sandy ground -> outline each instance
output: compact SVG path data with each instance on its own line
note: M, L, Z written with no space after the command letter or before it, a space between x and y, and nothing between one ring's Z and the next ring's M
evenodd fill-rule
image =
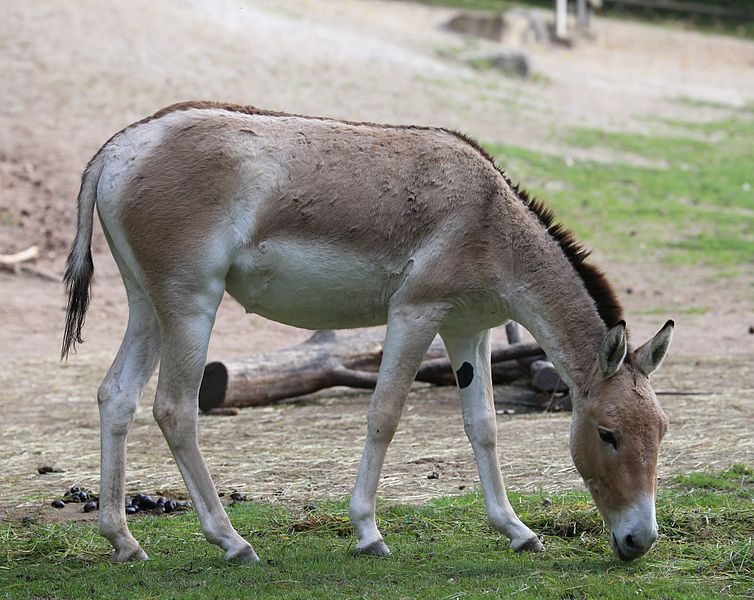
M349 495L361 455L369 394L345 391L320 393L298 402L244 410L234 417L201 417L199 438L219 492L244 491L254 500L283 503L298 509L313 502ZM10 516L42 515L53 519L60 516L48 503L74 484L98 490L98 411L90 396L101 375L101 359L94 357L63 368L48 360L20 361L0 377L0 397L8 423L0 456L3 467L0 507L11 508ZM672 425L663 445L659 471L661 485L674 475L695 470L720 471L735 462L752 464L754 444L748 424L754 422L754 410L749 383L754 376L754 366L745 358L669 360L655 378L655 389ZM401 425L387 455L378 495L387 501L414 503L478 486L472 451L464 434L456 390L416 385L409 399ZM569 414L536 414L503 414L498 417L500 461L509 489L554 492L582 487L568 450ZM146 392L129 437L128 490L185 497L185 487L150 411L154 382ZM71 505L65 517L85 519L80 506ZM66 471L39 475L36 468L46 465ZM37 379L40 371L55 374L53 378ZM24 396L19 396L19 379L25 382ZM434 471L440 475L436 480L427 478Z
M192 98L218 99L288 111L361 120L438 125L460 129L489 142L501 142L592 160L637 160L641 157L616 156L600 149L575 151L559 141L570 126L587 126L645 131L649 126L648 116L705 121L728 116L724 105L737 106L754 100L754 44L745 41L598 19L594 41L568 49L527 45L533 68L542 78L525 81L473 70L456 58L465 52L494 50L493 43L467 41L440 28L453 12L410 3L336 0L329 2L246 2L169 0L165 2L44 1L28 3L15 0L0 6L0 66L4 75L0 129L0 253L10 253L38 243L44 255L37 269L59 278L75 220L74 202L82 167L111 133L169 103ZM680 316L675 352L699 354L699 332L705 334L704 351L719 354L750 352L754 341L745 332L754 321L750 274L729 286L719 286L709 272L690 269L671 278L649 260L638 266L608 260L597 252L595 257L608 267L618 288L635 292L623 297L629 311L664 306L709 306L707 314ZM13 357L51 355L57 350L63 300L58 284L21 278L3 278L1 352ZM94 241L97 281L85 352L115 352L125 318L124 294L99 230ZM304 335L253 319L249 322L238 308L223 307L213 353L237 348L268 349L288 344ZM651 335L666 314L630 319L637 338ZM680 98L721 103L721 108L676 102Z
M740 40L597 19L594 39L569 49L527 45L536 77L525 81L471 69L459 58L466 52L492 49L491 43L466 41L440 28L453 11L394 1L213 1L185 0L106 2L91 0L11 0L0 5L0 70L3 74L0 109L0 254L39 244L44 256L34 265L37 275L0 273L0 354L3 364L0 434L0 506L13 506L19 496L48 497L77 482L96 487L98 465L95 390L122 336L127 314L124 292L99 230L94 234L96 281L82 351L63 368L56 362L65 304L58 279L73 232L75 199L82 167L111 133L171 102L189 99L217 99L287 111L380 122L428 124L460 129L488 142L502 142L580 159L640 161L639 157L570 149L560 140L569 127L586 126L646 132L653 117L707 121L727 117L729 108L754 101L754 44ZM752 449L744 436L752 416L751 364L754 354L751 272L722 287L714 271L689 268L668 273L649 260L636 265L597 255L623 293L635 339L648 338L668 316L676 316L678 328L670 366L658 378L658 388L715 392L712 396L667 396L667 405L675 426L663 456L663 475L689 468L717 468L735 460L753 462ZM361 448L367 399L362 394L245 412L232 419L202 419L203 446L220 488L240 487L260 498L336 497L348 492ZM380 493L388 499L417 500L474 484L473 467L453 398L418 390L396 441ZM578 485L567 451L567 416L558 415L501 417L501 456L512 487L552 489ZM308 333L248 315L229 301L221 307L209 358L273 350L303 340ZM131 438L129 488L183 489L148 410L141 412ZM636 315L656 306L703 306L710 308L704 315ZM35 476L37 465L57 462L67 473ZM425 478L436 463L443 474L437 481ZM720 106L677 101L681 98L716 103ZM532 439L543 452L531 457ZM711 443L712 426L723 428Z

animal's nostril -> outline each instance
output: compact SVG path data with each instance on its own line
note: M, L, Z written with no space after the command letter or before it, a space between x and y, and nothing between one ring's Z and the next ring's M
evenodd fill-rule
M633 537L629 534L630 535L626 535L624 539L624 543L626 547L632 549L636 549L636 545L635 545Z

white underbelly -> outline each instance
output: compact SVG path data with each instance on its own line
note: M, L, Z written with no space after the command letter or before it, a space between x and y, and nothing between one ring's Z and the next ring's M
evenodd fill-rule
M325 244L303 242L295 240L271 240L262 242L256 247L243 249L235 260L226 280L226 289L246 310L284 324L311 329L332 329L362 327L386 323L389 298L402 280L405 263L393 269L374 258L344 254Z

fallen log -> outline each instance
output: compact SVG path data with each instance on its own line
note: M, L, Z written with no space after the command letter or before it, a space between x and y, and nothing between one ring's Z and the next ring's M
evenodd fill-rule
M503 373L503 369L496 369L497 364L515 360L524 357L542 355L544 351L535 343L519 343L512 345L497 343L492 346L491 361L493 368L493 383L505 383L512 379L495 380L495 372ZM454 384L455 382L451 365L447 358L437 358L424 361L417 374L416 380L425 382L443 384Z
M350 335L326 331L319 331L306 341L291 348L242 359L234 359L206 364L199 394L199 408L203 413L222 407L244 407L255 406L312 393L328 387L345 386L372 390L376 384L378 368L381 360L384 334L376 333ZM435 340L417 374L417 380L442 385L455 384L453 371L440 342ZM542 355L542 351L537 344L493 344L492 363L500 363L526 356ZM525 373L516 365L493 364L493 381L508 382Z
M34 245L22 251L11 254L0 254L0 270L7 271L17 274L25 267L24 263L28 261L33 261L39 257L39 250L38 246Z
M543 392L563 392L568 391L567 385L561 380L560 376L552 362L543 355L539 355L517 359L519 364L529 369L531 377L531 385L536 389ZM516 321L511 321L506 324L506 333L509 344L515 344L521 342L521 327Z
M36 259L39 255L39 249L37 245L33 245L28 248L19 252L11 254L0 254L0 266L5 267L13 267L23 262Z

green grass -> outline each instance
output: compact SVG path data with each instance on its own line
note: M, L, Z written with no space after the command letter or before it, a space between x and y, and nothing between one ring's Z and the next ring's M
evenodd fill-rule
M679 29L689 29L716 34L730 35L750 39L754 38L754 21L744 21L738 17L723 18L677 11L620 5L616 5L607 0L597 15L618 19L627 19ZM465 10L504 11L516 6L526 6L552 10L554 5L551 0L414 0L421 3ZM754 13L754 2L750 0L740 0L736 3L738 8ZM714 0L706 0L706 4L720 4ZM701 1L696 0L697 5Z
M703 264L721 267L754 264L754 122L746 109L739 112L735 118L713 124L676 124L678 136L608 132L591 129L574 129L564 139L570 147L588 149L598 155L603 150L609 162L576 161L510 146L487 145L488 149L513 178L526 184L532 192L553 207L561 219L582 238L594 243L607 252L644 256L674 264L691 265ZM629 165L631 157L641 158L643 162ZM693 139L687 136L690 130L698 134Z
M454 8L465 10L500 11L509 9L517 3L506 0L416 0L417 2L430 5Z
M752 500L754 496L754 470L743 465L737 464L717 475L705 473L693 473L676 477L674 482L690 490L699 489L712 490L735 493L744 499Z
M618 19L628 19L681 29L702 31L706 33L728 35L750 39L754 38L754 23L751 19L744 21L738 17L726 17L726 18L668 10L645 8L621 5L614 5L608 0L600 14L607 17ZM737 0L734 4L739 9L754 13L754 3L750 0ZM722 4L713 0L702 0L701 4ZM694 1L698 4L699 0Z
M660 306L643 309L635 310L634 314L647 316L672 314L679 315L703 315L709 312L709 308L705 306L688 306L674 305L672 306Z
M17 225L17 221L10 213L3 209L0 209L0 225L14 226Z
M114 566L108 562L109 548L89 524L5 524L0 532L0 597L16 598L89 597L126 598L235 598L241 595L258 598L331 598L336 597L403 598L517 597L524 598L693 598L743 597L754 592L754 471L739 464L716 476L694 474L683 477L659 494L658 509L661 537L656 548L644 558L625 565L613 557L600 519L586 493L551 495L551 504L543 503L543 495L510 495L520 517L542 536L548 550L540 555L518 555L509 550L505 539L488 529L482 499L477 493L437 500L421 507L381 506L378 513L379 524L394 553L390 559L352 556L353 541L345 501L324 505L311 512L298 514L270 505L237 504L227 509L237 529L251 540L263 560L259 566L227 564L218 549L204 542L193 514L138 518L131 521L132 530L152 559L144 563Z
M681 96L674 99L675 103L682 106L687 106L701 108L709 108L725 110L731 110L746 111L750 112L754 111L754 105L748 104L742 107L735 107L729 104L707 100L703 100L685 96Z

